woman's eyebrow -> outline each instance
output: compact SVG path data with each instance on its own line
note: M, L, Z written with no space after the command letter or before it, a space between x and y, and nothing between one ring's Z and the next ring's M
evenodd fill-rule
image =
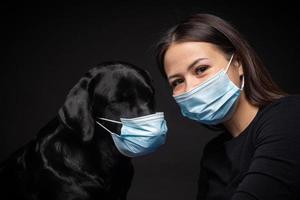
M207 59L209 58L199 58L194 61L189 65L188 64L187 71L189 71L193 66L194 68L194 64L195 65L200 61ZM174 74L169 76L168 75L168 79L169 79L173 78L180 75L178 74Z

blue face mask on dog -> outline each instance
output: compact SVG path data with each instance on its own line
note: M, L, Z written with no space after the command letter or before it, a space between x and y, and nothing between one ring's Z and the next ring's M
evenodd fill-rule
M215 125L225 121L231 117L235 109L235 107L238 101L237 101L244 86L244 78L243 76L242 85L239 89L230 79L227 74L227 72L233 58L233 54L225 70L223 69L213 76L213 77L189 91L185 93L175 96L174 97L177 103L180 107L183 115L184 116L202 123L210 125Z
M156 113L140 117L132 118L120 118L121 121L117 121L104 118L97 118L100 120L108 121L114 123L122 124L121 132L120 135L112 132L104 126L98 121L95 122L111 134L116 147L122 154L129 157L133 157L145 155L155 151L157 148L165 143L167 129L166 122L164 118L164 114L161 112Z

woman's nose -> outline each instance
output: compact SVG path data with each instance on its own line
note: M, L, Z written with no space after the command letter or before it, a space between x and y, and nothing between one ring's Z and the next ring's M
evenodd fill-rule
M188 92L195 88L196 87L200 84L200 81L196 78L191 78L193 77L189 78L186 79L185 90L184 92Z

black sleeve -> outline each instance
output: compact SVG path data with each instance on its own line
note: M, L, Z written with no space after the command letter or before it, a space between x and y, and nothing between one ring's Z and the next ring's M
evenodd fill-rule
M255 139L255 152L249 169L233 195L231 200L286 200L299 199L300 189L300 100L294 99L283 104L279 104L261 120L261 124L256 138Z
M207 193L209 189L208 179L209 179L208 175L208 171L207 167L209 166L205 165L205 164L211 155L211 152L216 152L216 148L220 147L222 145L224 138L224 134L219 134L219 135L211 139L205 146L203 150L203 152L200 164L200 172L198 180L198 187L197 196L197 200L206 200L207 196Z
M208 189L208 185L207 172L205 168L203 166L203 162L204 158L202 157L200 164L200 172L198 181L198 185L197 200L205 200L206 198L207 191ZM205 155L203 152L203 156Z

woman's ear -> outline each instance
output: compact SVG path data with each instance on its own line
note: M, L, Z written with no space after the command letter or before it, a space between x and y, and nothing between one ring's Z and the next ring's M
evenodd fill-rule
M65 125L74 131L79 132L83 140L83 141L87 141L91 140L94 134L94 120L92 116L92 109L90 96L88 87L91 80L91 76L83 76L79 81L69 92L63 105L59 110L58 113L59 116L64 125Z
M238 72L240 77L242 77L244 74L243 70L243 66L241 60L239 56L236 56L236 59L234 59L234 66L237 66L238 68Z
M244 74L242 65L239 65L238 71L239 69L238 73L239 71L239 75L241 78Z

